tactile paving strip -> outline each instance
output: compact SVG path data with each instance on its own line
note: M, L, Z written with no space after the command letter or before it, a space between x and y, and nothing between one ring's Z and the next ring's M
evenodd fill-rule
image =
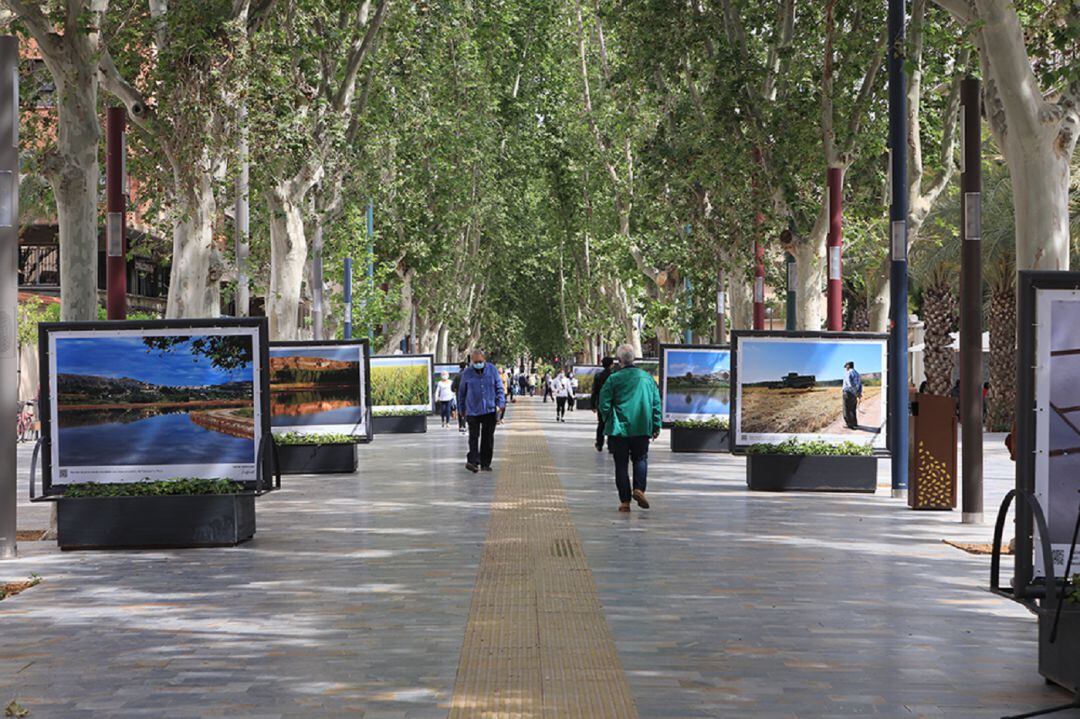
M546 441L530 406L520 403L507 429L497 434L497 483L491 518L479 569L451 704L450 719L521 719L540 718L637 719L638 713L576 529Z

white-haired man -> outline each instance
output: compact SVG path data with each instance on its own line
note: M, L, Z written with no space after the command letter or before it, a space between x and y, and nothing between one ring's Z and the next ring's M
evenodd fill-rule
M495 429L499 419L499 412L505 409L506 397L503 381L499 371L494 365L486 361L484 352L477 349L472 352L470 365L461 373L457 399L459 411L465 414L469 432L469 448L465 467L471 472L490 471L493 454Z
M646 496L647 460L649 441L658 437L661 428L662 410L658 387L650 375L634 365L636 353L631 345L623 344L615 353L622 367L606 380L600 393L599 413L605 424L605 431L615 463L615 477L620 501L619 512L629 512L631 497L643 508L650 508ZM633 461L633 483L631 488L628 464Z

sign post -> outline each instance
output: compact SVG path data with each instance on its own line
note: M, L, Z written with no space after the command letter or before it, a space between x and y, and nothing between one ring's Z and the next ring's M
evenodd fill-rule
M17 489L16 418L18 407L17 379L18 369L17 303L18 299L18 134L19 130L18 41L15 36L0 36L0 417L5 418L0 424L0 559L15 558L17 551L17 524L16 519Z
M842 277L842 195L843 169L838 167L830 167L827 171L828 205L830 222L827 243L828 256L827 265L828 276L827 285L827 330L832 331L842 331L842 300L843 296Z
M106 307L108 320L122 320L126 318L127 275L126 270L126 144L125 140L126 110L122 107L111 107L107 109L106 128L107 151L106 164L107 215L106 230Z
M979 524L983 522L983 456L982 339L981 204L981 104L979 79L965 78L961 84L963 140L961 185L962 197L961 209L960 346L962 464L962 522Z

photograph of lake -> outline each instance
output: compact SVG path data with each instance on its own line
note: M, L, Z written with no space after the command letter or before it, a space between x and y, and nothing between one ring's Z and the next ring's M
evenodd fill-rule
M814 436L833 436L858 441L859 436L875 442L875 436L883 435L886 420L885 397L883 390L884 340L850 340L831 338L781 338L745 337L738 340L738 408L737 429L741 441L744 434L769 436L767 442L784 434L808 438ZM858 422L856 428L849 428L844 421L842 389L846 362L852 362L861 379L863 390L856 412Z
M363 344L351 344L340 346L298 346L270 347L269 353L271 424L273 429L315 433L366 434L365 419Z
M55 410L53 434L59 466L179 465L253 463L255 458L254 341L250 334L194 335L106 335L53 337Z
M717 349L663 348L664 355L663 370L663 422L672 422L683 420L702 420L730 416L730 351Z

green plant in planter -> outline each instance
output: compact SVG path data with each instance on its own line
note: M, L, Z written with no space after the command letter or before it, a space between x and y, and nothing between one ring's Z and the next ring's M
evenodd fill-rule
M747 450L747 454L765 454L803 456L873 456L873 447L848 441L837 444L821 441L803 441L793 438L783 442L774 444L764 443L751 445Z
M673 428L685 429L724 431L729 430L729 419L726 417L715 417L705 420L693 420L689 419L683 420L678 420L673 423Z
M225 479L177 478L165 480L146 480L130 483L85 483L68 485L64 492L64 498L70 498L191 495L209 495L234 494L244 491L243 485L234 481Z
M1070 604L1080 604L1080 573L1073 574L1071 581L1066 582L1064 590L1065 601Z
M288 432L290 433L275 434L274 439L277 445L307 445L311 446L353 444L357 443L361 438L347 434L308 434L297 432Z
M373 417L396 417L425 416L431 413L425 409L404 409L402 410L377 410L373 411Z

